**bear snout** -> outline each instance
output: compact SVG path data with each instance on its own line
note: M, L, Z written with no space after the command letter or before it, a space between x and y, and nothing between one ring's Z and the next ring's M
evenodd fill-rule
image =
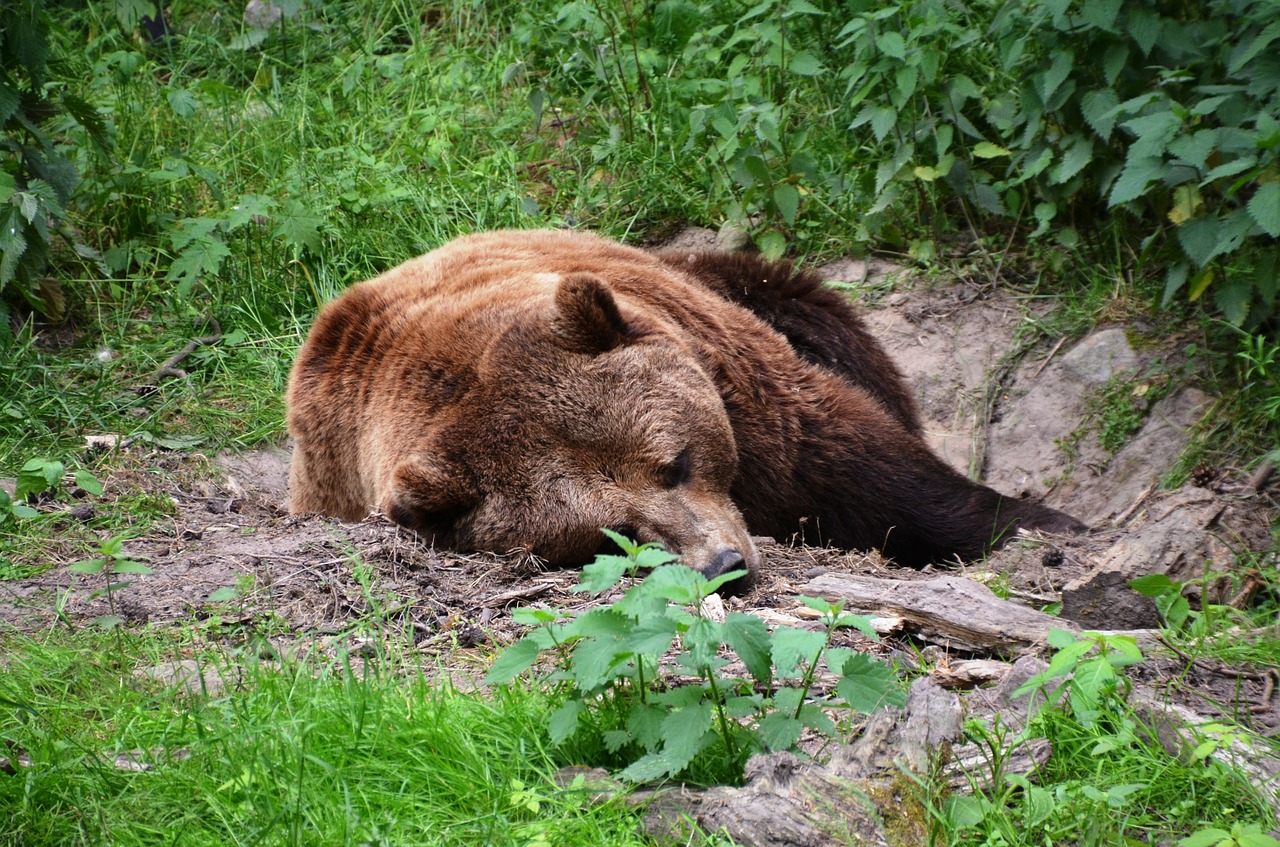
M727 548L719 551L712 559L711 563L701 568L700 573L708 579L712 579L726 573L737 570L748 571L745 578L748 582L752 577L752 570L749 566L746 558L739 550L732 548Z

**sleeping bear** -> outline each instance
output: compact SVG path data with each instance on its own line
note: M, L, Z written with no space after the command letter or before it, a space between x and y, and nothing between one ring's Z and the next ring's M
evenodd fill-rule
M742 568L754 575L761 561L752 534L852 549L877 549L904 565L981 557L1020 527L1057 532L1082 532L1081 522L1036 502L1006 497L957 473L926 446L915 401L895 366L843 296L785 263L742 254L647 252L588 234L560 231L499 231L463 237L351 288L321 311L293 367L288 388L288 426L296 444L290 475L290 510L356 520L378 511L438 546L456 550L523 551L556 566L588 562L605 542L601 527L662 545L708 576Z

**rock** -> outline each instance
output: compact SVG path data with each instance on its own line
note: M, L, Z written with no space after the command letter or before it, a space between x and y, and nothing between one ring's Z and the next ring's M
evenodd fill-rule
M139 679L158 682L164 687L180 689L186 696L216 698L222 695L229 683L234 685L239 683L242 673L239 668L228 668L192 659L186 659L149 667L135 669L134 676Z
M749 232L738 223L727 221L720 227L717 237L717 249L727 252L737 252L749 249L753 243Z
M250 27L260 29L268 29L282 19L283 11L281 7L267 0L249 0L243 14L243 21Z
M842 283L861 283L867 279L868 271L868 261L864 258L857 258L847 257L832 262L817 269L818 273L824 281Z
M1138 434L1107 463L1103 472L1093 466L1080 466L1055 494L1057 502L1070 505L1073 514L1092 525L1099 525L1125 511L1149 488L1158 483L1161 477L1187 446L1191 429L1211 405L1213 398L1198 389L1185 387L1164 398L1153 407Z
M958 292L921 292L890 298L891 308L870 311L863 314L872 333L880 340L917 393L928 443L959 471L971 476L980 472L983 461L985 427L988 415L987 387L999 369L1002 357L1014 348L1014 330L1021 316L1013 303L997 297L976 306Z
M1014 385L1027 386L1021 394L1012 394L999 403L998 418L990 429L987 450L986 476L988 484L1004 493L1044 497L1071 474L1062 472L1070 457L1074 467L1105 467L1109 457L1095 439L1073 439L1088 416L1090 401L1111 379L1135 372L1140 362L1121 328L1097 330L1056 359L1024 362L1015 376ZM1074 514L1079 512L1069 496L1055 493L1047 498L1051 504ZM1159 474L1173 457L1156 457ZM1050 448L1053 444L1066 445L1073 457Z
M662 249L671 249L701 251L711 251L719 249L717 231L702 227L691 226L682 230L669 240L660 245Z

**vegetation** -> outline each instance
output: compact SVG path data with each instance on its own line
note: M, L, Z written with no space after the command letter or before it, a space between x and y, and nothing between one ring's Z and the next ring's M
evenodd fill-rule
M2 0L0 33L0 475L17 479L15 497L0 487L0 583L40 571L56 544L114 596L140 568L121 545L173 511L165 498L95 489L107 472L143 473L120 444L186 452L253 445L282 435L284 375L316 308L347 285L466 232L499 227L576 226L641 243L687 223L741 227L766 254L815 259L873 247L921 264L1018 284L1064 305L1056 326L1072 332L1116 311L1194 327L1186 352L1224 393L1196 457L1218 450L1225 465L1280 459L1280 344L1275 336L1280 265L1280 10L1267 0L1215 0L1202 4L1084 0L866 3L861 0L773 0L752 7L723 0L413 3L279 2L279 13L245 22L238 6L199 0L173 7L169 29L140 25L151 4ZM301 658L270 665L216 651L194 634L131 629L111 615L80 632L63 627L38 639L0 634L0 756L30 755L32 766L0 775L0 844L146 842L180 832L192 843L636 843L634 813L552 784L550 772L569 761L633 768L631 776L734 780L753 749L790 746L801 727L833 731L823 703L806 697L826 639L774 632L738 616L715 628L688 605L711 588L657 576L619 603L574 620L529 611L536 632L493 668L494 679L511 679L550 646L557 660L549 686L501 686L486 696L463 695L423 674L410 644L366 665ZM1067 681L1027 731L1054 742L1054 763L1033 782L1010 776L970 798L934 798L937 844L1154 843L1269 845L1254 796L1210 757L1171 758L1125 703L1130 644L1104 639L1064 640L1044 687ZM1220 606L1189 607L1179 585L1145 582L1178 644L1190 654L1280 664L1275 639L1222 637L1244 620ZM219 697L189 699L131 676L135 668L190 655L247 668L248 678ZM880 665L827 648L825 664L844 681L836 697L868 709L889 689ZM1108 444L1122 443L1147 401L1127 383L1101 392L1095 423ZM67 496L73 481L97 512L71 528L34 513L28 499ZM652 691L655 670L675 637L696 685ZM163 764L162 778L108 766L104 755L135 749ZM1006 727L971 726L997 762L1012 739ZM721 645L735 649L751 679L721 676ZM160 367L198 335L215 339L188 351L181 379ZM586 574L593 591L616 582L618 561ZM671 715L698 718L683 738L664 731ZM851 620L828 608L828 631ZM89 452L84 435L111 437Z
M550 777L560 760L546 737L547 699L525 691L497 692L485 698L464 695L413 666L295 658L267 666L242 655L233 669L180 635L116 641L94 629L39 642L11 635L4 637L5 673L0 676L0 738L19 744L33 762L13 776L0 770L0 844L155 844L301 845L422 845L640 844L633 814L616 804L592 807L589 791L552 784ZM228 687L220 697L192 697L132 671L179 661L194 648L208 675L208 686ZM121 755L145 768L115 764Z
M553 653L557 666L540 680L561 690L564 700L548 723L553 742L563 743L588 725L613 758L627 764L619 776L641 782L680 776L701 781L739 782L748 756L764 750L788 750L796 747L805 728L832 740L840 733L830 714L836 708L863 711L906 702L888 667L859 652L829 645L831 635L838 627L855 626L871 639L878 639L868 620L818 599L805 598L809 607L821 612L825 632L781 626L770 632L762 618L731 612L721 622L702 613L704 599L744 572L735 571L710 580L687 567L671 564L676 557L652 545L641 545L608 531L627 556L603 555L584 568L580 590L597 595L614 588L622 577L644 568L653 570L618 601L574 617L539 609L525 610L522 621L538 627L498 658L485 680L504 684L530 668L543 653ZM833 697L814 696L814 681L822 666L838 676ZM741 661L749 677L733 678L720 673L729 662L721 652L727 646ZM677 687L665 688L663 662L667 668L692 679ZM721 766L710 774L693 765L709 760Z

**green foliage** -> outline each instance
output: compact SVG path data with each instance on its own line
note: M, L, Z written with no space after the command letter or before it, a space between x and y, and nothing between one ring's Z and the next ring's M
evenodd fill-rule
M94 623L105 629L114 629L125 621L117 614L115 599L117 593L131 585L133 581L116 579L122 575L145 575L154 572L151 568L135 560L123 550L125 536L117 535L102 543L95 558L78 562L68 566L68 571L89 575L101 575L105 578L103 587L92 591L88 596L89 600L104 595L108 602L110 613L95 619Z
M940 187L960 198L967 207L998 219L1034 220L1033 238L1050 232L1066 247L1078 243L1078 227L1121 210L1143 231L1142 255L1168 264L1164 302L1186 287L1188 300L1198 300L1215 280L1215 301L1232 323L1257 325L1275 310L1280 256L1275 240L1280 231L1280 65L1273 42L1280 36L1280 6L1256 0L1216 0L1205 7L1111 0L1012 2L999 7L920 0L857 13L839 34L853 55L842 71L859 111L851 127L866 127L886 152L876 175L874 215L929 187Z
M531 844L640 846L652 844L638 832L639 812L619 802L599 803L589 788L556 785L552 777L562 764L546 737L547 697L519 687L478 696L461 693L421 669L421 655L413 645L388 638L388 656L359 663L309 650L305 660L289 656L261 663L248 651L210 649L181 630L115 630L109 634L93 627L35 639L8 631L0 635L6 670L0 677L0 739L16 773L0 773L0 844L69 844L99 841L109 831L111 844L133 847L172 841L175 831L195 844L311 845L315 844L527 847ZM208 697L155 681L143 670L196 658L211 688ZM145 774L122 770L111 763L127 750L150 766ZM92 818L95 835L86 834L85 814Z
M721 622L703 615L702 602L739 571L710 580L684 566L668 564L675 558L653 545L640 546L609 532L626 556L602 555L584 569L579 590L599 594L641 568L654 568L645 579L629 588L618 602L574 616L540 609L520 610L514 618L537 628L500 655L486 678L489 683L506 683L533 667L545 653L555 657L555 667L539 679L559 685L565 700L550 718L550 734L555 743L567 742L588 725L601 736L609 753L629 763L620 776L633 781L650 781L688 772L700 756L727 761L730 778L739 778L747 756L761 749L792 750L805 729L833 738L838 729L826 711L839 706L865 712L904 700L890 668L864 654L828 645L837 628L851 626L874 638L867 621L824 601L803 597L805 604L821 613L822 632L780 626L771 633L758 617L732 612ZM822 664L839 677L833 696L814 696L810 689ZM743 679L720 673L730 662L723 654L725 647L738 656L749 675ZM662 669L673 669L685 679L681 685L668 687Z
M95 146L107 148L107 125L95 108L70 90L66 53L52 51L53 18L42 0L21 0L3 4L4 25L0 28L0 298L0 345L11 340L6 301L19 298L56 321L65 315L65 296L56 282L45 277L54 232L60 227L80 177L62 144L68 119L81 127ZM71 244L84 256L94 256L93 251L71 235Z
M1265 820L1269 812L1242 777L1214 758L1213 753L1231 742L1240 731L1218 724L1200 726L1198 747L1185 757L1171 756L1159 742L1157 732L1138 717L1127 702L1131 687L1125 671L1142 657L1131 637L1053 630L1048 639L1055 652L1048 669L1027 682L1018 692L1036 697L1029 723L1017 733L997 719L992 725L972 721L966 728L967 737L981 746L994 774L990 783L976 787L972 795L953 796L942 804L939 819L952 844L999 845L1054 844L1081 839L1090 844L1162 843L1190 832L1190 839L1206 838L1206 832L1222 832L1213 845L1232 834L1205 824L1220 822L1242 836L1260 832L1250 819ZM1052 745L1053 755L1033 776L1003 773L1006 757L1030 739L1045 739Z
M58 496L66 469L62 462L33 457L21 467L15 482L15 493L11 499L6 490L0 489L0 525L10 518L29 519L38 517L41 513L29 504L38 502L43 496ZM98 479L90 472L84 469L77 469L72 476L76 486L88 494L101 497L104 489Z

